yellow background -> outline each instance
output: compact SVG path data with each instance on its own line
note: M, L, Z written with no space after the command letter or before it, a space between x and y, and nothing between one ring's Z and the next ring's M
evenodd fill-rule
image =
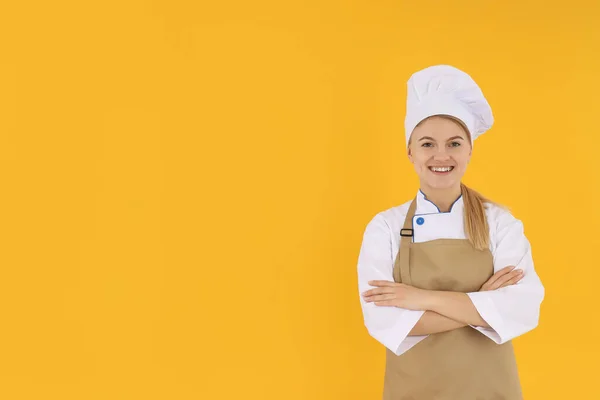
M598 399L596 358L600 355L598 312L598 259L600 215L598 110L600 87L600 6L598 2L400 1L58 1L3 1L0 7L0 265L0 399L379 399L383 382L384 350L364 329L356 284L356 263L365 225L375 213L412 199L419 184L404 152L403 122L407 79L414 71L437 63L448 63L469 72L485 92L497 119L493 129L477 140L465 183L507 206L522 220L533 247L536 268L547 290L538 329L514 340L525 399Z

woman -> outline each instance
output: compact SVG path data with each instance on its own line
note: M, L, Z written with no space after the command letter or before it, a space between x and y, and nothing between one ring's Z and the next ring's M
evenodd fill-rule
M511 340L535 328L538 323L540 306L545 294L544 287L534 269L530 245L524 234L522 223L509 212L461 183L472 152L473 141L493 125L493 116L489 105L479 88L469 75L451 66L437 65L418 72L409 78L405 130L408 156L419 177L420 188L414 200L378 213L366 226L358 262L358 280L364 321L370 335L387 347L383 396L385 400L416 399L459 399L464 400L523 399Z

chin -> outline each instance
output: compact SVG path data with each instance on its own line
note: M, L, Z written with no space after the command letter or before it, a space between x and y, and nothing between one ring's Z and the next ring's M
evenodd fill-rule
M455 186L457 182L456 183L455 179L451 179L449 180L444 180L426 181L427 185L433 189L444 190L442 189L447 189L451 188Z

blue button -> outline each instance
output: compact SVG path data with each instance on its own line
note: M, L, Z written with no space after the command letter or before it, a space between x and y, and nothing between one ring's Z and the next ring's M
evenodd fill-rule
M418 225L423 225L425 221L424 218L420 217L416 220L416 221Z

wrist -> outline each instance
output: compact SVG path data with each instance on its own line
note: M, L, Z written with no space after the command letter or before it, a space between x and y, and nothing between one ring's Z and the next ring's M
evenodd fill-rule
M437 312L439 303L442 299L442 293L444 292L433 290L426 290L426 294L425 299L423 306L424 310L428 310L432 311Z

